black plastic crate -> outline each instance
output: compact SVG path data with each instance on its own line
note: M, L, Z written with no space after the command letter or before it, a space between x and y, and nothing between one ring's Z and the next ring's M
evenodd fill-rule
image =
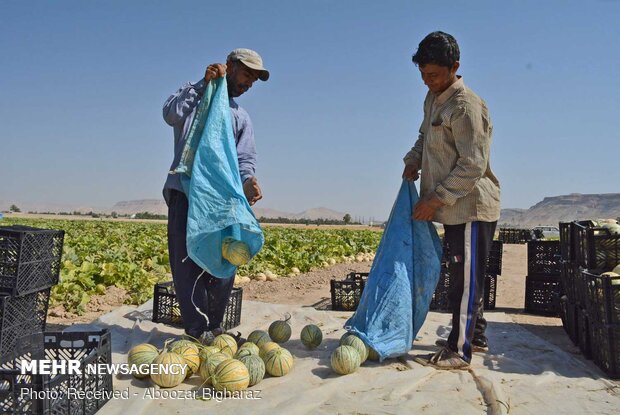
M575 264L575 286L576 302L580 304L583 308L587 308L588 296L588 281L587 270L585 270L581 267Z
M571 261L574 255L573 253L571 233L571 222L559 222L560 238L560 251L562 260L567 261Z
M582 272L587 288L587 299L586 303L589 314L593 320L601 324L620 324L620 276L610 276L600 275L600 273L585 270Z
M154 288L153 309L152 321L178 327L183 327L183 321L173 283L171 281L156 284ZM239 287L233 287L229 301L226 308L222 325L225 330L231 329L240 325L241 321L242 298L243 290Z
M5 293L0 293L0 358L14 353L19 339L21 337L44 331L45 329L50 296L50 289L46 289L41 291L18 297L14 297Z
M560 280L559 276L528 276L526 278L525 305L525 311L531 314L555 316L559 315Z
M565 239L569 241L570 245L569 249L570 255L570 260L577 263L578 249L579 249L577 241L578 237L578 233L579 229L586 228L590 228L595 227L594 221L586 220L581 220L579 221L574 221L569 223L569 227L568 234Z
M500 228L499 233L498 239L504 243L513 244L523 244L532 239L532 231L528 229L504 228Z
M452 311L449 299L450 281L450 276L447 268L442 268L442 271L432 298L429 309L435 311L443 311L450 312ZM496 308L497 282L497 275L486 275L485 278L484 294L483 301L484 310L492 310Z
M503 256L503 242L499 240L493 240L490 249L489 254L487 258L486 269L486 274L491 275L501 275ZM447 244L443 243L443 250L441 262L443 266L448 266L449 262L449 248Z
M489 275L501 275L502 266L503 248L503 242L495 239L492 243L488 258L487 265L486 273Z
M528 275L533 276L559 276L561 271L561 262L560 245L559 241L548 240L532 240L527 243L527 248L528 254L527 258L528 268Z
M575 260L579 265L587 269L613 269L620 261L620 235L612 235L608 229L590 226L588 220L585 225L583 222L573 223L573 233Z
M365 280L360 278L361 279L347 279L340 281L333 279L330 282L331 299L332 305L332 310L337 311L352 311L356 310L361 298L361 296L365 286Z
M367 282L369 274L370 273L354 272L349 273L346 278L348 280L355 280Z
M112 375L99 370L99 365L111 364L111 342L110 333L106 330L83 332L46 332L21 338L18 353L12 360L4 362L0 367L0 413L18 415L48 415L93 415L111 398L113 390ZM22 362L43 359L60 361L79 360L81 374L68 374L46 375L21 374ZM43 398L30 399L34 394L41 394ZM79 399L76 394L83 394L85 399ZM29 393L22 393L25 389ZM92 370L87 370L87 365Z
M50 230L18 225L4 227L0 227L0 291L16 296L24 295L49 288L58 283L64 238L64 230Z
M577 329L577 320L576 307L575 303L571 303L565 295L560 298L560 317L562 320L562 326L564 330L573 343L579 344Z
M449 301L450 276L446 266L442 265L439 279L435 290L430 303L429 309L435 311L451 311Z
M580 309L576 303L572 302L564 295L560 300L560 316L561 316L564 329L568 336L575 345L579 346L579 331L578 324L579 320L578 315Z
M486 275L485 278L484 301L484 310L494 310L496 307L497 280L497 275Z
M574 302L578 301L577 290L577 275L580 271L578 266L572 262L561 260L560 266L561 292L566 295L569 301Z
M592 353L592 357L595 363L611 378L616 379L620 379L620 325L607 325L601 324L593 320L590 325L591 335Z
M583 356L588 359L592 359L592 353L591 355L592 346L590 328L590 319L586 309L580 308L578 314L578 322L577 326L579 331L578 338L579 348Z

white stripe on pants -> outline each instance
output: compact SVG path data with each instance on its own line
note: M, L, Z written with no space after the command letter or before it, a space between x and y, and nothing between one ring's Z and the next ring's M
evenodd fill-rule
M464 267L464 281L463 292L460 305L460 317L458 341L457 345L459 353L464 354L463 347L467 338L466 334L469 311L469 302L471 286L471 237L471 222L467 222L465 227L464 236L464 255L463 259Z

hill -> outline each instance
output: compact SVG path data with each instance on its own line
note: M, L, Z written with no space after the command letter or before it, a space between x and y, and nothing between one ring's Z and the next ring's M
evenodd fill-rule
M526 210L518 209L502 209L499 223L507 225L518 226L556 225L560 222L584 219L609 218L616 218L620 217L620 193L611 193L607 194L572 194L560 196L548 197Z

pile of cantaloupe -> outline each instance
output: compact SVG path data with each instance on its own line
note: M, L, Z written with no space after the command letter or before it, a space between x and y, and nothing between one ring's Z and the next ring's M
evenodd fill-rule
M149 377L153 383L163 388L172 388L178 386L186 379L195 374L200 376L204 385L212 386L216 391L233 392L243 390L262 381L266 373L274 377L287 376L294 364L294 359L290 351L280 345L291 339L290 315L283 320L274 321L267 331L257 330L252 331L246 341L240 344L230 335L222 334L216 337L210 345L204 345L195 340L184 339L173 341L167 341L161 350L148 343L139 344L131 349L128 354L128 365L147 368L154 364L164 366L174 364L185 367L181 373L164 373L171 371L161 370L156 373L149 373L143 370L134 377L141 379ZM322 340L321 330L315 325L308 325L302 329L301 341L309 350L318 347Z
M355 372L366 360L379 361L379 356L375 350L365 344L363 340L353 333L347 332L340 339L340 345L332 352L331 359L331 368L338 374L345 375Z
M212 386L215 390L229 393L242 390L255 385L262 381L266 374L275 377L285 376L290 372L294 364L294 359L290 351L281 346L291 339L290 314L283 320L274 321L267 330L255 330L250 333L246 341L240 344L230 335L222 334L216 337L210 345L204 345L195 340L185 339L167 341L162 350L148 343L139 344L130 350L128 356L128 365L147 368L153 365L167 366L174 364L185 369L179 373L167 373L164 369L154 373L142 372L134 377L141 379L149 377L153 383L162 388L174 388L193 375L199 375L205 385ZM368 359L379 360L378 354L354 334L345 333L340 340L340 346L331 354L331 368L338 374L343 375L353 373ZM324 336L318 325L308 324L301 330L300 339L303 345L310 350L316 349L322 342Z
M184 339L167 344L160 350L148 343L139 344L129 351L128 362L130 366L153 365L169 366L173 364L185 367L181 373L164 373L172 371L161 370L156 373L145 373L134 375L141 379L149 377L153 383L163 388L175 387L194 374L199 375L205 385L212 386L216 391L233 392L243 390L260 382L267 373L272 376L285 376L293 366L293 357L289 351L270 339L268 332L257 330L250 334L248 340L239 346L234 338L227 334L218 335L210 345L203 345L195 341Z

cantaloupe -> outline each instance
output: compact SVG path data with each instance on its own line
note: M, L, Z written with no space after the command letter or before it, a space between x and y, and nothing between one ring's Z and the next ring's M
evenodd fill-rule
M182 340L178 340L171 343L167 346L168 351L176 352L176 348L177 349L181 347L190 347L194 349L195 349L196 353L199 353L199 347L196 343L186 339L180 339Z
M133 373L136 378L141 379L148 377L149 373L148 369L150 364L159 356L159 350L154 346L147 343L143 343L135 346L129 351L127 360Z
M289 314L284 320L279 320L272 322L268 330L268 334L273 341L280 344L286 342L290 339L292 332L291 327L288 322L290 321L291 316Z
M214 339L212 346L220 348L221 352L227 354L231 359L237 351L237 344L234 338L227 334L221 334Z
M263 343L271 341L271 339L269 335L266 331L262 330L253 330L255 331L251 332L247 339L247 341L253 343L259 347L262 346Z
M237 240L231 237L226 237L222 242L222 257L232 264L236 266L241 266L247 264L251 259L251 254L248 246L245 242Z
M182 356L173 352L164 352L157 356L152 363L154 365L159 365L158 370L150 375L152 381L159 386L163 388L169 388L178 386L186 377L186 364Z
M255 355L250 348L239 348L237 352L235 353L234 358L239 360L240 359L243 357L254 355Z
M201 362L199 354L198 349L195 345L189 344L183 344L174 348L173 352L179 354L184 360L187 365L186 377L190 378L193 374L198 372Z
M301 332L300 337L302 343L306 348L310 349L314 349L320 345L322 341L322 333L321 329L317 326L313 324L309 324L304 327Z
M199 355L201 363L209 356L215 353L218 353L222 351L217 347L215 346L204 346L200 348Z
M250 351L252 355L259 355L259 347L255 344L251 342L247 341L241 345L239 349L239 350L246 349Z
M228 355L220 352L213 354L209 356L203 361L202 361L199 369L199 373L201 378L207 385L211 385L211 376L216 367L222 362L231 358Z
M290 352L286 349L281 347L270 351L265 355L264 360L266 371L268 373L272 376L278 377L287 375L290 371L293 366L294 361L292 356Z
M345 332L341 337L339 341L339 345L341 345L343 344L343 340L350 336L354 335L354 334L350 332Z
M380 360L380 356L379 355L373 348L369 347L368 348L368 360L374 361L378 361Z
M620 225L619 225L616 223L606 223L602 225L602 227L608 229L609 231L612 235L616 235L620 234Z
M355 348L343 344L335 349L331 356L331 367L337 374L344 375L350 374L356 371L359 367L361 363L359 354Z
M281 347L280 345L274 342L265 342L259 349L259 358L260 356L263 360L264 359L266 354L270 351Z
M211 377L213 386L217 391L224 392L234 392L243 390L248 387L250 380L250 376L247 368L241 361L234 359L228 359L218 365L213 372Z
M106 291L106 286L102 284L97 284L95 288L95 292L100 295L105 295Z
M253 386L257 384L264 378L265 372L265 365L263 361L259 356L255 355L248 355L250 356L245 356L238 359L245 365L248 371L250 377L249 386Z
M353 347L357 350L360 356L360 364L362 364L367 360L368 356L368 351L369 353L368 347L360 338L355 335L350 335L343 339L341 345L345 345Z

